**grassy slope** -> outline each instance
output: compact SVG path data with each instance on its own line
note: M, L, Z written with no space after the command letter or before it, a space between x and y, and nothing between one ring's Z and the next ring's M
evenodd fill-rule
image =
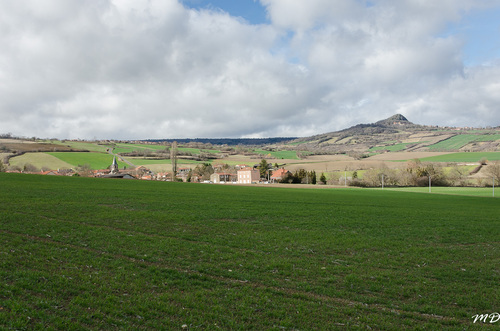
M20 156L15 157L10 159L9 162L10 165L19 167L22 169L25 164L31 164L40 169L43 167L50 169L58 169L65 168L69 169L73 167L73 165L58 158L48 153L27 153Z
M191 328L214 329L269 329L273 328L326 329L356 327L380 329L423 328L432 329L472 327L471 315L496 311L499 300L498 199L431 195L368 190L313 190L223 186L5 174L0 175L0 328L121 329L148 328L179 329L184 324Z
M113 156L109 154L105 153L95 153L61 152L54 152L52 153L47 153L65 162L70 164L74 167L80 165L89 164L92 169L104 169L108 168L111 164L113 160ZM118 166L121 168L126 167L130 166L120 161L118 161Z
M108 148L110 148L110 146L99 145L96 143L91 142L87 142L61 141L48 141L46 142L51 142L55 144L66 145L71 147L75 149L83 150L87 150L93 152L98 152L105 153Z
M434 151L434 150L439 151L457 150L471 142L476 141L480 141L484 142L489 141L494 141L499 139L500 135L497 134L493 135L484 135L464 134L460 134L447 139L430 146L428 146L429 150Z
M424 158L421 158L421 161L430 162L479 162L483 157L490 161L500 160L500 152L464 152L462 153L454 153L436 156Z
M277 151L277 152L261 150L254 150L255 153L262 154L263 156L270 155L275 158L280 159L292 159L296 160L300 159L297 156L296 151Z

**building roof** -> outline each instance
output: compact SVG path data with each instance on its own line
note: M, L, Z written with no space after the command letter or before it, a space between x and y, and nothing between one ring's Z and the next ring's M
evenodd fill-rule
M290 173L289 171L283 168L279 169L274 172L273 173L271 177L272 178L276 179L277 178L281 178L285 177L288 173Z

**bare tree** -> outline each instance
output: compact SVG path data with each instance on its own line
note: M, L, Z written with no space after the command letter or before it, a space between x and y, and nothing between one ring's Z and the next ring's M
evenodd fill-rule
M30 173L34 173L39 171L40 170L33 165L29 163L26 163L23 167L23 172Z
M494 178L496 186L497 185L499 185L500 181L500 162L498 161L493 161L495 162L490 162L485 168L484 172L488 177L493 178Z
M456 187L457 186L467 186L468 182L468 178L469 172L467 168L465 167L461 167L457 165L453 165L453 166L450 173L450 179Z

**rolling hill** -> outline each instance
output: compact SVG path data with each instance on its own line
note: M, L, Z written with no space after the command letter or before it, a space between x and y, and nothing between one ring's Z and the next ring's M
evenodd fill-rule
M407 151L414 151L423 152L427 151L444 152L471 152L496 151L500 150L500 128L490 128L486 129L468 128L444 127L414 124L401 114L397 114L372 124L359 124L343 130L296 139L288 145L305 150L321 153L345 153L349 152L372 153Z

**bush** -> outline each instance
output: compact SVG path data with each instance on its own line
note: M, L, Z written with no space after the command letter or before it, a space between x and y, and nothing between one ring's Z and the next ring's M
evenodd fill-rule
M353 180L348 181L348 186L359 187L368 187L367 183L362 180L357 179L353 179Z

